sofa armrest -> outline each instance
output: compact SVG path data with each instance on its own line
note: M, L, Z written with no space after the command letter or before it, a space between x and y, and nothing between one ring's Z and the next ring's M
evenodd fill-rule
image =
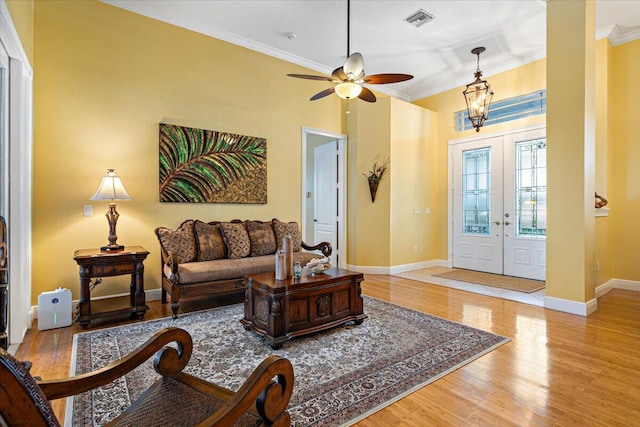
M301 246L306 250L320 250L325 257L327 257L331 255L332 251L332 247L330 243L328 242L322 242L314 246L309 245L302 241Z
M166 256L166 259L163 255L163 260L167 267L171 270L171 274L172 276L177 275L178 269L178 262L176 257L172 252L168 252Z

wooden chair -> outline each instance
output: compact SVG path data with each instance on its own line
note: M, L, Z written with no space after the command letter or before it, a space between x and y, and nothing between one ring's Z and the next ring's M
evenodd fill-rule
M23 364L0 348L0 425L17 426L60 426L49 401L81 393L107 384L131 371L155 354L153 367L162 376L127 409L107 425L154 426L278 426L290 426L291 422L287 407L292 394L294 377L292 365L287 359L276 356L267 357L235 393L216 385L182 372L191 357L192 341L190 335L182 329L171 327L159 331L131 354L97 371L60 380L35 381ZM177 343L177 349L166 345L173 342Z

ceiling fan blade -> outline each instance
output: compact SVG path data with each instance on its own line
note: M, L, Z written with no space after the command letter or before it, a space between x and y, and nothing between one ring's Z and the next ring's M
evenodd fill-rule
M387 74L382 74L370 75L364 78L364 83L371 84L386 84L400 82L412 79L413 75L389 73L385 73Z
M312 101L325 97L334 93L335 91L334 87L331 87L322 91L310 98L311 102Z
M372 91L365 87L362 87L362 90L358 96L361 100L369 102L376 102L376 98Z
M364 74L364 60L362 55L358 52L357 52L350 55L345 62L343 68L344 72L354 80L361 78Z
M304 79L315 80L327 81L331 82L333 81L331 78L324 76L309 75L303 74L287 74L287 76Z

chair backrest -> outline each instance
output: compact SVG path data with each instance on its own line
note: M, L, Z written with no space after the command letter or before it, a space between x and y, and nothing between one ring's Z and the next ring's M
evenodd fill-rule
M17 426L60 426L50 403L34 379L24 365L0 347L0 425Z

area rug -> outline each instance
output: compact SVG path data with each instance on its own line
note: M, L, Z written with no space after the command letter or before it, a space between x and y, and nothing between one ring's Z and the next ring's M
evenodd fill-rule
M544 289L546 285L544 281L535 280L504 275L500 275L482 272L463 269L449 269L449 271L433 274L433 276L473 283L521 292L529 293Z
M394 276L430 283L435 282L429 278L436 277L440 277L470 283L527 293L532 293L545 288L546 283L543 281L487 273L461 269L455 269L444 267L430 267L423 269L415 270L397 274Z
M166 318L82 333L74 335L71 376L98 369L131 352L155 332L167 326L176 326L186 330L193 336L194 352L185 371L235 391L265 357L274 354L289 358L294 368L295 386L288 410L294 426L334 426L349 425L394 402L404 396L468 363L507 342L507 338L364 296L365 313L369 316L361 325L350 324L287 342L280 350L273 350L264 339L243 327L239 321L243 315L243 305L239 304L193 313L183 314L177 319ZM68 399L65 425L81 426L102 425L119 414L156 380L157 376L150 361L123 378L107 386Z

